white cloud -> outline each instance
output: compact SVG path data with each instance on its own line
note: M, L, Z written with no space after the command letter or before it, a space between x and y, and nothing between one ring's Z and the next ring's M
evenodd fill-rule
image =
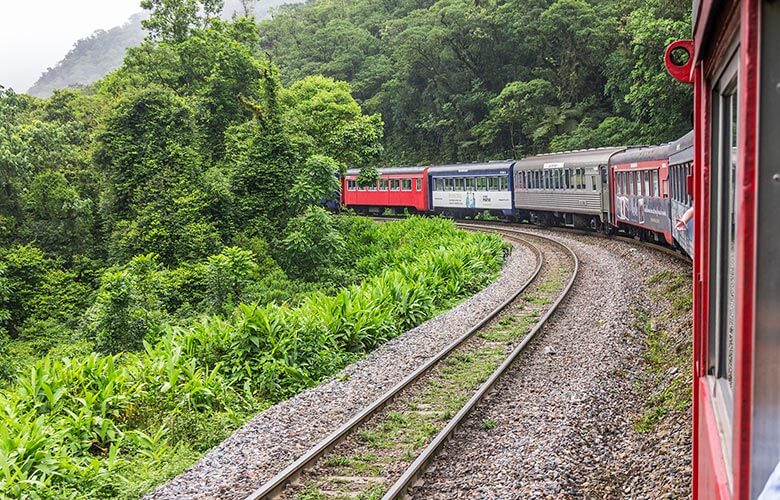
M122 24L133 14L141 11L140 0L0 0L0 85L13 88L18 92L26 91L48 67L53 67L73 46L78 39L86 37L98 29L108 29Z

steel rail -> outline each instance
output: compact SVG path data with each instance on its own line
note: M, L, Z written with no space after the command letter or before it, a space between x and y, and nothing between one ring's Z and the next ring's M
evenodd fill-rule
M245 498L248 500L254 500L272 498L281 494L285 487L296 479L321 457L346 438L353 430L373 416L388 404L400 393L411 385L453 351L473 336L505 309L536 280L541 270L544 260L542 253L536 246L513 235L518 232L509 230L510 235L504 235L511 239L531 247L537 256L537 264L530 278L514 293L468 331L451 343L421 366L353 417L258 489ZM532 238L549 239L542 236L529 234Z
M556 300L525 337L481 386L473 396L437 435L385 494L383 500L401 498L420 476L437 453L449 439L457 428L463 423L474 408L495 385L525 348L534 338L568 295L579 272L579 260L575 252L566 245L551 238L521 231L498 227L490 230L505 231L545 239L553 242L566 250L574 262L574 269L570 278L563 290ZM459 227L470 228L487 228L486 226L469 224L458 224Z

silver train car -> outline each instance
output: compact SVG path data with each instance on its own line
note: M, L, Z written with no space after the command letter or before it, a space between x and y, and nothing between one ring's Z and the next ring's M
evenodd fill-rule
M610 157L626 149L611 147L540 155L516 161L514 171L514 183L516 218L536 224L552 226L565 226L609 231L611 220L609 178L609 167Z

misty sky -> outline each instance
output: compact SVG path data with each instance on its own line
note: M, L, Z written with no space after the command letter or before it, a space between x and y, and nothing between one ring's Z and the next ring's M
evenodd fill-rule
M73 46L78 39L88 36L97 29L108 29L122 24L133 14L141 11L140 0L0 0L0 85L13 88L18 92L25 92L47 68L55 66Z

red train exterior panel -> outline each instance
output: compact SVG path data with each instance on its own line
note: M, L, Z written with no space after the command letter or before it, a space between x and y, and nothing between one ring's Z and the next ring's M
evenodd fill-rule
M770 218L780 204L770 178L776 166L777 144L772 144L780 109L773 93L777 91L780 38L775 32L780 15L780 5L768 0L703 0L695 5L692 60L669 71L682 81L694 82L694 172L695 194L694 278L693 493L694 499L757 499L780 459L780 397L778 393L780 361L765 352L779 346L777 324L757 328L757 312L776 319L777 264L778 242L772 224L762 219L757 206L759 189L764 191L765 218ZM759 254L764 260L764 271L759 271L757 261ZM759 177L771 181L759 185ZM667 66L675 65L667 56Z
M429 210L428 168L423 166L418 168L402 168L380 169L380 178L376 185L369 188L357 185L358 171L350 170L342 177L341 192L342 205L348 208L385 208L412 209L422 213Z

